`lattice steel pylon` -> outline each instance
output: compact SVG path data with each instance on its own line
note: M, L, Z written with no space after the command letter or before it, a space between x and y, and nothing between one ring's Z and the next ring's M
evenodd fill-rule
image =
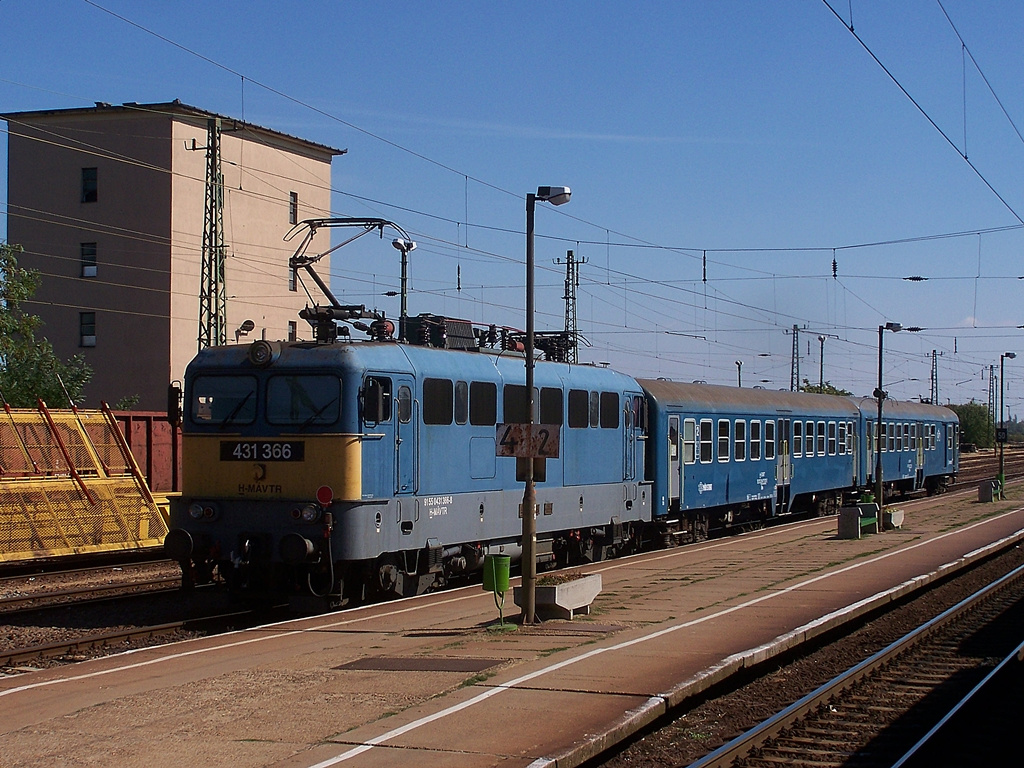
M574 364L578 364L578 346L579 336L576 309L576 289L579 284L579 268L582 263L586 263L586 259L576 260L572 250L567 250L566 265L565 292L563 298L565 302L565 332L568 339L567 362ZM556 264L561 262L556 259Z
M990 364L989 371L989 382L988 403L989 421L992 426L992 433L993 435L997 425L996 412L997 405L996 401L998 386L998 377L995 373L995 366Z
M221 123L219 118L210 118L208 122L206 187L199 304L199 324L198 347L200 351L209 346L223 345L227 343L225 269L226 251L223 220L224 191L220 151Z
M931 383L930 402L935 405L939 405L939 392L938 379L937 358L939 354L936 349L932 353L931 378Z
M792 330L793 342L791 364L791 391L798 391L800 387L800 375L799 364L800 360L799 349L799 327L794 324Z

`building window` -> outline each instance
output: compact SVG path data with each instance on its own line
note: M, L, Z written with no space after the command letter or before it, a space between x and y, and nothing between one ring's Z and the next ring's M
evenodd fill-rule
M81 202L86 203L96 202L98 198L98 184L97 167L82 168L81 185Z
M97 244L94 242L80 243L81 278L93 278L97 276Z
M289 193L289 223L293 225L298 224L298 193L293 191Z
M288 321L288 341L292 342L297 341L297 325L296 321Z
M96 319L95 312L80 312L80 347L96 347Z
M289 281L288 290L293 292L297 291L297 270L293 268L289 268Z

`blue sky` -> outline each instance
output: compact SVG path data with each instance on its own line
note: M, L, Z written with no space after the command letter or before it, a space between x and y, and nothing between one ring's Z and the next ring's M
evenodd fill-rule
M980 0L828 1L821 0L509 3L449 2L155 2L148 0L0 0L4 47L0 80L0 111L80 107L95 103L181 101L349 151L333 164L333 214L388 217L412 233L410 313L428 312L523 328L525 194L540 185L569 185L573 201L557 209L540 203L537 213L537 328L560 329L564 319L562 261L568 248L584 259L578 293L578 325L591 346L580 349L581 360L604 361L637 376L736 384L739 359L745 387L789 388L793 324L800 325L801 376L817 382L823 335L825 380L865 395L876 385L878 325L890 321L926 330L885 336L886 386L901 400L930 394L931 350L937 350L941 400L987 402L987 371L1006 350L1022 354L1006 364L1006 403L1017 414L1024 398L1024 281L1024 186L1024 73L1024 3ZM365 238L335 254L331 284L343 299L398 314L398 299L382 295L398 286L399 259L389 244ZM6 234L6 183L0 185L0 238ZM0 169L6 170L6 138L0 133Z

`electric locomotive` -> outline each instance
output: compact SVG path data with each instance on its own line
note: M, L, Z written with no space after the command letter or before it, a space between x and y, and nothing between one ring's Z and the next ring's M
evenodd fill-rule
M384 340L354 343L342 340L281 343L265 341L205 349L188 365L184 385L182 496L173 505L165 548L190 580L208 581L216 574L238 591L304 593L338 604L348 599L417 594L482 567L484 556L494 551L519 559L523 487L516 459L496 456L496 430L502 422L521 423L529 420L523 354L457 341L475 338L469 323L422 316L406 320L412 336L422 327L444 328L446 348ZM535 367L535 423L554 427L560 438L558 457L544 460L536 484L539 562L580 563L630 544L632 521L651 520L651 493L644 466L644 394L635 379L607 368L541 361Z

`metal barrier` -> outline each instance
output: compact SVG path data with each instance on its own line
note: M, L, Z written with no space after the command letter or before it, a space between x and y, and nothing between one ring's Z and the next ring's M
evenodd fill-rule
M15 561L82 553L136 549L161 545L168 526L145 481L107 404L99 411L49 410L41 400L37 410L5 408L0 417L0 561Z

